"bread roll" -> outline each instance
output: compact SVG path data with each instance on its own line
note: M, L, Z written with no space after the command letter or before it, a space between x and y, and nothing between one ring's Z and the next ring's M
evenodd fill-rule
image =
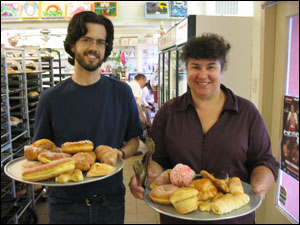
M177 191L170 197L170 201L177 211L181 214L186 214L191 212L197 209L198 207L198 200L197 198L198 192L196 189L188 187L178 188Z
M236 209L240 208L245 205L250 201L250 199L248 195L244 193L243 194L239 193L235 194L228 193L214 201L213 205L212 206L212 211L217 214L221 215L222 214L228 213Z
M244 194L242 193L244 193L244 189L241 181L239 177L232 177L229 182L229 192L233 194L238 193Z
M102 163L105 163L110 165L113 166L116 164L118 156L117 154L117 150L114 149L109 146L105 145L99 145L95 150L96 155L98 160Z
M108 164L102 163L94 163L90 169L87 173L86 176L89 177L95 177L104 176L113 173L116 169L116 168Z

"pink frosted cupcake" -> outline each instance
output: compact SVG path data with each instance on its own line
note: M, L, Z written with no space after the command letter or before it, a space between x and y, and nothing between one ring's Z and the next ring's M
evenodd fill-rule
M180 187L186 186L192 181L195 176L195 173L189 166L181 164L177 164L172 170L170 175L170 179L173 185Z

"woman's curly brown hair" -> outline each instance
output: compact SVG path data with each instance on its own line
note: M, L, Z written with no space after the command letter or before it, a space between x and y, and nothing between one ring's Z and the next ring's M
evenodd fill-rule
M187 67L190 58L197 59L208 59L219 60L221 64L222 71L225 67L227 63L226 57L228 52L231 47L229 43L228 42L224 40L224 38L216 34L208 33L206 33L199 37L194 37L190 38L184 46L183 51L181 55L181 59L185 62Z
M86 23L94 23L103 25L105 27L107 35L105 40L108 44L108 46L106 46L103 62L105 62L107 58L111 53L113 47L114 33L114 28L112 22L107 18L101 15L98 15L93 12L89 11L83 11L73 16L69 24L68 28L68 32L66 38L64 42L64 46L65 50L71 57L68 58L68 62L72 65L74 65L74 59L75 55L74 54L71 50L72 46L83 36L88 32L86 25Z

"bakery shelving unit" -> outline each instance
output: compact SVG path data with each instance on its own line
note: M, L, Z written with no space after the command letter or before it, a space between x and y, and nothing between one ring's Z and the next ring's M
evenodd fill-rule
M26 67L27 86L28 108L29 119L30 133L31 140L34 134L34 126L35 112L38 104L39 98L39 94L42 92L43 88L42 80L44 71L42 71L41 59L40 52L39 50L31 49L27 49L25 53L26 53L25 59Z
M7 105L8 105L6 113L7 118L13 116L19 119L18 124L14 124L14 127L9 120L8 124L10 131L10 139L11 147L10 156L7 161L23 156L24 145L29 144L30 140L29 118L27 92L27 76L26 72L25 49L12 49L4 48L4 59L6 59L6 63L1 63L1 68L4 67L4 70L1 69L1 80L2 78L3 71L7 71L7 65L11 68L7 76L6 89L7 87ZM35 218L37 222L37 217L34 210L35 208L35 196L33 190L33 185L25 185L22 183L14 181L9 178L3 173L1 173L1 223L18 223L23 220L26 215L27 218L29 212L31 218ZM2 169L6 162L2 163L2 149L1 151L1 167ZM12 191L7 185L12 182ZM1 87L1 95L3 91L5 87ZM2 188L2 182L4 182L5 187Z
M6 218L10 211L14 206L11 202L15 199L16 195L15 188L15 182L7 177L4 172L4 165L9 161L13 159L11 140L11 136L10 123L9 119L10 117L9 107L8 84L5 49L1 47L1 223ZM14 223L18 220L16 214L15 216L9 217L11 222Z
M41 51L42 66L42 70L45 71L42 78L42 84L43 90L54 86L54 70L53 65L54 57L47 51L43 51L42 53Z

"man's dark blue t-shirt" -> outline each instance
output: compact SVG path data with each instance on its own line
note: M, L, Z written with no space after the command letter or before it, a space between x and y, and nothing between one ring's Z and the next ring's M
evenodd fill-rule
M123 142L138 136L142 133L137 107L131 89L126 83L109 78L101 75L101 79L97 83L87 86L82 86L77 84L70 78L60 83L56 86L42 93L40 99L36 112L33 141L44 138L51 140L58 146L66 142L74 142L82 140L91 140L94 144L95 149L99 145L108 145L114 148L120 148L123 144ZM96 182L68 187L57 188L53 188L50 196L66 200L82 200L93 195L110 194L120 196L125 195L125 188L123 184L123 175L121 170L119 173L106 179Z

